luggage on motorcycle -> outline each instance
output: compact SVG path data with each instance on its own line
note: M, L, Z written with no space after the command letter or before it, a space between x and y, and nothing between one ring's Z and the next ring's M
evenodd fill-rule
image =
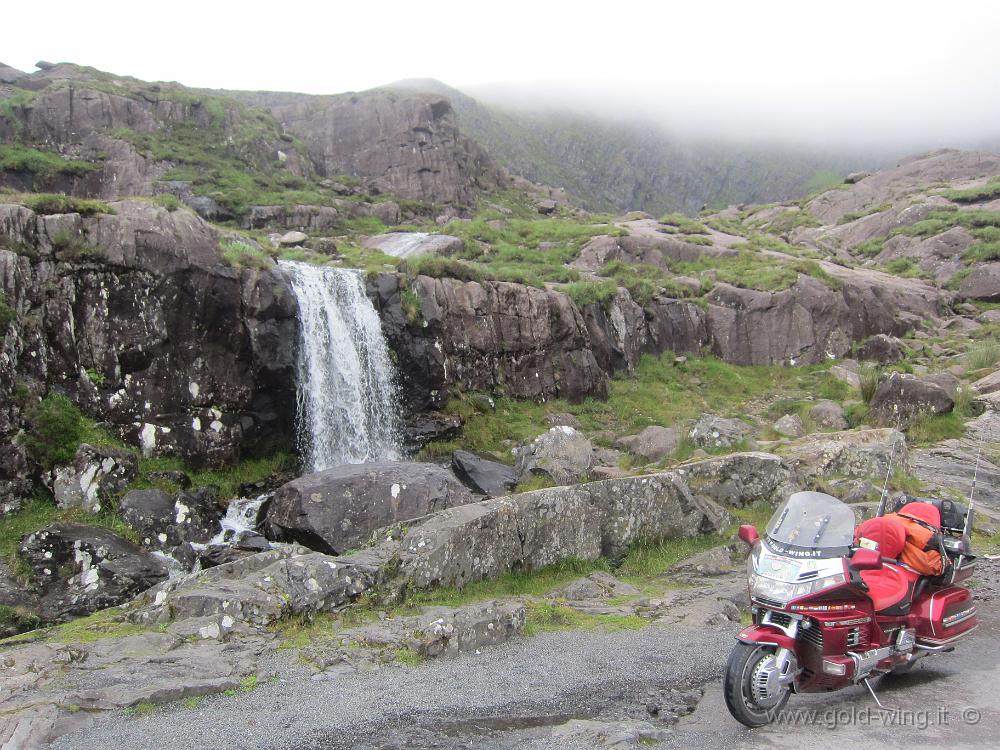
M977 625L976 609L971 592L967 589L959 586L950 586L925 593L916 600L910 613L916 617L917 625L917 642L933 646L943 646L974 629Z
M933 498L913 498L903 495L897 502L893 511L898 513L908 504L918 503L931 505L939 511L939 520L934 524L950 531L964 531L966 527L966 520L969 510L965 505L949 499Z
M888 514L882 518L898 520L904 526L906 533L906 541L898 559L904 564L921 575L934 576L940 575L944 569L944 562L941 551L940 522L940 511L932 504L920 502L912 502L903 506L897 513Z

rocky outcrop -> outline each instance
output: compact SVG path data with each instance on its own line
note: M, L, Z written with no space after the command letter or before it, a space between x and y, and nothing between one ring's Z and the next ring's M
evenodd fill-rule
M522 398L543 398L555 396L577 401L587 396L605 396L608 377L595 358L582 314L568 297L557 292L504 282L469 282L420 276L410 282L409 291L419 299L419 320L414 323L402 310L400 277L393 274L381 274L370 289L380 311L389 345L398 355L401 384L412 407L419 410L440 406L446 401L448 386L456 385L467 391L490 391Z
M476 189L497 186L500 181L499 172L479 146L459 133L451 103L445 97L387 90L372 91L334 96L313 96L294 94L230 92L243 101L267 108L287 131L304 141L310 159L320 174L325 176L352 175L363 178L375 189L405 198L437 202L470 202Z
M363 546L376 528L411 519L472 501L472 494L445 469L432 464L385 462L340 466L300 477L278 489L269 507L265 523L271 535L282 540L295 541L332 555Z
M45 216L16 205L0 205L0 241L20 251L0 250L0 285L17 317L3 344L4 357L0 360L1 430L18 423L19 411L12 393L19 382L42 394L49 385L58 384L90 415L111 425L147 455L180 454L196 465L218 463L293 443L296 305L287 283L277 269L237 270L220 263L216 231L189 211L168 211L143 202L112 203L115 213L84 217L74 214Z
M109 531L76 523L59 523L26 536L19 548L20 555L32 571L32 583L40 592L39 613L43 620L53 622L83 615L126 602L142 591L167 578L167 568L163 562L130 542Z
M949 150L944 150L905 159L895 168L877 172L854 183L847 189L830 190L811 201L808 207L811 212L825 223L833 224L849 213L860 212L897 200L907 195L926 190L927 186L937 183L970 180L1000 174L1000 156L983 152L968 152Z

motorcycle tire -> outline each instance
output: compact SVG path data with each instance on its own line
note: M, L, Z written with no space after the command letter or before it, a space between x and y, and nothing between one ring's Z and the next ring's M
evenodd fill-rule
M789 698L791 691L787 687L776 701L769 701L766 705L758 701L754 696L751 689L751 677L760 662L772 656L776 650L775 646L763 644L750 644L738 642L730 655L724 681L724 691L727 707L734 718L745 726L753 728L767 725L773 721L777 713L782 709Z

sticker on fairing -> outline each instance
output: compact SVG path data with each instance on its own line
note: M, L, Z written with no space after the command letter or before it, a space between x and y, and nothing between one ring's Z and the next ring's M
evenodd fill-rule
M861 537L859 540L859 546L862 548L874 551L878 551L880 545L876 541Z

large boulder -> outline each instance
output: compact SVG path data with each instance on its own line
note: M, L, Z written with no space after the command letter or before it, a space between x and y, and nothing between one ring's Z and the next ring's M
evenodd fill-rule
M456 450L452 456L452 469L458 478L478 494L494 496L503 495L516 486L517 482L517 473L513 467L482 457L468 451Z
M958 293L960 297L995 302L1000 300L1000 263L987 263L976 268L966 277L962 281L959 287Z
M837 430L842 430L847 428L848 424L844 414L843 408L835 402L828 400L821 400L811 407L809 413L809 417L819 426L823 428Z
M795 464L798 471L805 476L827 478L831 476L881 480L892 465L906 468L908 454L905 436L894 428L880 428L828 433L817 433L798 440L789 447L789 459Z
M884 334L877 334L868 339L858 347L856 354L858 359L868 361L873 361L883 364L891 364L900 361L903 357L903 351L898 338Z
M399 462L382 462L340 466L300 477L278 488L268 511L265 523L271 536L281 540L291 540L325 553L336 554L365 545L375 529L473 501L472 494L447 469L431 464Z
M802 419L796 414L786 414L777 420L773 426L774 430L781 435L788 437L800 437L805 434L805 428Z
M748 440L752 436L753 432L749 425L738 419L729 419L712 415L702 415L689 430L688 437L695 446L705 449L722 449L734 447Z
M892 373L882 378L870 402L870 416L879 423L901 427L906 427L917 414L939 415L950 412L954 406L954 400L945 389L939 385L922 380L913 375L897 373Z
M798 488L795 477L787 463L777 455L760 452L739 452L682 465L676 471L687 483L693 493L726 507L742 507L760 503L775 506Z
M185 542L206 543L219 531L219 522L223 515L216 491L211 488L199 488L192 491L183 491L173 494L156 489L130 491L121 500L119 509L125 521L141 535L146 546L165 548L174 547Z
M568 487L554 487L504 498L487 500L439 512L400 530L399 573L406 584L421 588L440 586L461 586L474 581L495 578L513 570L536 570L572 558L593 560L601 556L619 558L638 540L694 535L725 529L730 518L723 508L699 492L692 491L679 471L645 476L606 480Z
M616 447L626 450L635 455L650 461L660 461L675 451L680 443L680 435L678 429L653 425L645 428L638 434L622 437L615 442Z
M80 507L95 513L114 496L120 492L135 479L138 473L138 461L136 455L127 451L110 448L100 448L84 443L79 446L71 465L54 469L53 490L57 504L63 508Z
M528 444L517 448L515 469L520 479L532 475L547 475L554 483L563 485L575 483L584 478L591 467L592 459L592 444L581 432L569 426L560 426L552 428Z
M166 579L169 571L163 561L110 531L76 523L58 523L28 535L23 540L19 549L21 557L31 570L33 582L40 592L39 613L47 621L60 621L124 603L139 593Z

